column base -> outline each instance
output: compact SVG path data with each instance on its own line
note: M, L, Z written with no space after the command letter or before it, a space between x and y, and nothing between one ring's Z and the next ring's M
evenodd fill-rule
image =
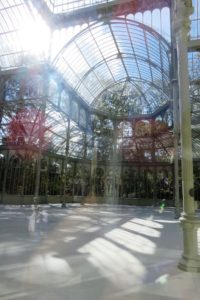
M200 221L195 215L192 215L188 216L184 216L180 218L181 224L183 231L183 242L184 246L183 253L182 257L178 265L178 268L184 271L189 272L200 272Z
M183 271L188 272L200 273L200 260L190 259L192 258L187 258L183 256L180 261L178 265L178 268Z

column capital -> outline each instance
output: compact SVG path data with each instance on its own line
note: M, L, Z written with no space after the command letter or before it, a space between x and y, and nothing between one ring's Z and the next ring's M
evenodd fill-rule
M181 35L187 39L188 38L188 34L190 30L190 26L191 22L190 20L190 16L193 12L192 0L175 0L175 3L173 17L173 29L175 33L175 34L177 38L180 34Z

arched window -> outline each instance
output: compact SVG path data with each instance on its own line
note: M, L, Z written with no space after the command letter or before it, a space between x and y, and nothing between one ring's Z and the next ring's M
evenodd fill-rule
M152 15L150 11L145 11L143 15L143 20L145 25L146 23L146 25L151 27L152 25Z
M135 16L135 20L140 22L143 23L143 17L142 13L136 13Z
M59 95L58 85L55 80L56 79L50 78L49 83L49 95L50 101L56 105L58 105Z
M152 13L152 26L157 32L161 33L161 13L159 9L154 9Z
M22 99L28 99L42 97L44 94L44 89L43 85L42 76L40 75L36 75L27 78L24 83L23 93L22 97L24 98Z
M165 113L163 119L164 122L170 127L172 127L173 123L173 118L172 111L168 109Z
M5 82L4 91L4 100L6 101L10 101L19 100L20 98L20 83L19 79L18 79L14 76L13 76Z
M80 124L85 127L86 125L86 112L82 107L80 110Z
M135 133L136 137L146 137L151 135L151 123L147 120L141 120L137 122L135 128Z
M78 117L79 113L78 108L78 103L74 101L72 101L72 118L76 121L78 121Z
M121 122L118 127L119 133L119 137L125 137L125 138L133 136L132 135L132 127L130 123L131 122Z
M60 106L61 110L65 111L64 112L68 114L70 110L70 100L68 92L66 90L62 90L60 100Z
M171 25L170 20L170 11L168 7L166 7L161 10L161 32L162 36L166 38L168 40L170 39L171 29L170 23Z

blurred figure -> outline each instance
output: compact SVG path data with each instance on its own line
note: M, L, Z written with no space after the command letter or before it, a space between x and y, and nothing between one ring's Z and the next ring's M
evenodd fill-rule
M29 229L30 234L35 234L36 228L36 221L38 224L38 209L34 209L32 214L29 218L28 231Z
M44 224L48 222L48 213L45 211L41 211L41 208L39 207L35 207L32 214L29 218L29 220L28 229L31 235L35 235L40 236L41 234L41 226L42 222Z
M164 199L162 199L160 204L160 208L159 212L162 213L163 213L164 209L166 205L166 200Z

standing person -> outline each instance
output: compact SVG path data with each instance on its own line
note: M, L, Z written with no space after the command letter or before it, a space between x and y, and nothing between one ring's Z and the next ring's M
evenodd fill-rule
M159 212L162 213L163 213L164 209L166 205L166 200L164 199L162 199L160 204L160 208Z

